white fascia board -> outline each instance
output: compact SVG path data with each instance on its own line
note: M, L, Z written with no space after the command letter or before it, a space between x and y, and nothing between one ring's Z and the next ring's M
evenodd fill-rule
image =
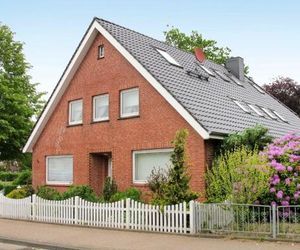
M127 51L110 33L99 24L97 20L94 20L72 60L63 75L46 107L32 132L23 149L23 152L32 152L33 146L38 138L59 101L64 92L79 66L91 45L94 39L99 32L121 53L142 76L165 98L169 103L196 131L203 139L209 139L209 134L195 119L162 85Z

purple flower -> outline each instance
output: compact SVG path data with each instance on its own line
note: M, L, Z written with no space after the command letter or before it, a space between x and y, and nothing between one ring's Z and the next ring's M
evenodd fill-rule
M298 175L298 173L295 172L294 175L296 178Z
M288 166L287 169L290 173L291 172L293 171L293 167L292 166Z
M281 190L277 192L276 196L278 199L282 199L283 195L283 190L282 192Z
M281 200L281 205L286 206L290 205L289 204L289 202L285 200L283 200L282 202Z
M297 183L297 188L299 191L300 187L300 183L298 185Z
M275 193L276 191L277 190L273 187L271 188L270 189L270 193Z
M298 155L291 154L289 157L289 160L292 164L292 162L296 162L300 160L300 156Z
M299 192L295 192L297 193L294 193L294 199L297 200L298 199L300 195Z
M286 196L284 199L284 200L289 201L290 201L291 197L290 199L290 196Z
M291 179L290 178L286 178L285 180L285 184L289 186L291 183Z
M274 201L272 201L271 204L271 206L276 206L278 204Z

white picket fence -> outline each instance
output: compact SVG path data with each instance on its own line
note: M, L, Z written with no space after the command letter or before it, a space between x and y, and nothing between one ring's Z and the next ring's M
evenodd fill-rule
M4 218L23 219L51 223L66 224L83 225L96 227L126 229L151 231L173 233L195 233L194 224L194 200L188 204L184 202L179 204L166 206L162 207L146 204L129 199L124 200L112 203L95 203L86 201L77 196L66 200L56 201L43 199L35 195L22 199L10 199L0 194L0 217Z

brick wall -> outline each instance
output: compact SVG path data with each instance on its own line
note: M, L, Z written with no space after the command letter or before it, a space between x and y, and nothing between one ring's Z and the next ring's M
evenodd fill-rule
M171 147L171 141L179 128L187 128L190 133L188 144L189 161L191 165L190 170L192 175L191 186L196 191L204 191L204 175L206 158L204 141L187 123L143 77L124 59L122 55L111 46L102 36L98 35L95 40L60 101L38 140L33 149L33 183L34 187L45 185L45 157L51 155L72 154L74 158L74 184L94 184L90 177L93 173L90 160L90 153L110 152L112 156L112 171L119 188L124 189L130 186L135 186L145 189L143 185L134 185L132 181L132 150L167 148ZM119 90L138 86L140 95L140 114L139 118L119 119ZM92 123L92 96L109 92L110 109L109 114L110 118L109 122ZM83 98L83 125L68 127L68 101ZM100 43L105 45L105 58L97 60L97 48ZM67 187L57 186L58 190L63 190Z

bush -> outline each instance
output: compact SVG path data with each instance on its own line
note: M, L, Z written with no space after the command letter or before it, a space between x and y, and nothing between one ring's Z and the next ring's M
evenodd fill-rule
M117 191L117 185L115 181L115 180L110 177L106 177L103 190L103 197L104 201L109 201L111 199L112 195L114 195Z
M262 154L266 155L269 160L269 165L273 171L272 177L270 178L267 195L262 200L262 202L277 205L277 204L285 206L292 204L300 204L300 179L299 175L300 169L300 136L298 136L294 133L291 133L273 141Z
M15 180L18 177L19 173L15 172L9 172L3 171L1 172L0 173L0 180L2 181L6 181L6 182Z
M10 185L4 185L4 190L3 188L4 192L4 195L7 195L8 194L13 190L17 188L17 185L13 185L9 184Z
M32 182L32 174L30 170L25 170L21 172L18 176L13 182L14 185L30 185Z
M98 200L97 196L91 187L86 185L80 185L78 186L70 186L67 190L67 191L62 194L62 198L65 199L67 199L73 197L78 196L85 200L93 202L97 202Z
M135 188L129 188L122 192L117 192L111 197L110 202L114 202L129 198L134 200L136 201L140 201L141 195L141 191Z
M37 196L39 196L41 198L48 200L60 200L62 199L62 195L56 190L52 188L50 188L46 186L39 186L37 192Z
M4 186L1 182L0 185L0 192L4 187Z
M271 173L270 168L267 166L265 157L260 156L257 149L253 151L246 147L241 147L232 152L228 152L216 158L213 163L212 168L207 170L206 179L207 186L206 190L207 202L219 202L230 201L236 203L252 204L264 196L268 189L268 183Z
M30 186L24 186L26 187L18 188L17 188L11 191L7 196L9 198L16 199L20 199L25 198L31 195L32 195L33 191L32 187Z

